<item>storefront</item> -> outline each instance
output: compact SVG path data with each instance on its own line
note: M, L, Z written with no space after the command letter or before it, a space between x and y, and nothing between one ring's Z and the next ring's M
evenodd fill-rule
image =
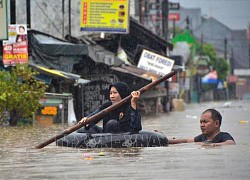
M35 115L35 123L39 124L40 125L45 125L50 126L56 123L59 123L63 125L66 123L67 124L72 124L76 122L75 111L74 113L73 102L73 98L72 94L63 94L49 93L45 93L44 97L40 100L41 107L38 110Z

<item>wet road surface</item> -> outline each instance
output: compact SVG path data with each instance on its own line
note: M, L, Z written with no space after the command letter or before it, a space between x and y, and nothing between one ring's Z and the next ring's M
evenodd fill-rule
M102 179L250 179L249 169L250 165L250 101L231 101L227 102L213 102L198 104L192 104L186 105L185 111L181 112L161 113L156 116L149 116L143 117L143 128L150 130L156 129L165 133L168 138L182 138L193 137L200 134L199 124L199 120L201 112L208 108L215 108L220 111L223 117L221 130L229 132L234 138L237 144L228 146L216 147L204 147L193 143L172 145L165 147L131 148L115 149L110 148L94 149L80 149L61 147L57 147L54 142L42 149L33 149L34 145L38 144L59 133L67 127L57 126L47 128L41 127L0 127L0 179Z

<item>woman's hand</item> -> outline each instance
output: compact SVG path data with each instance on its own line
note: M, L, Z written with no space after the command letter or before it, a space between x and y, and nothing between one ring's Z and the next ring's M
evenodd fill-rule
M87 121L87 117L85 117L81 119L78 123L79 124L85 123ZM86 124L85 127L88 127L89 125L90 124Z
M132 98L131 101L131 105L135 110L137 108L136 104L137 102L140 97L140 91L134 91L132 92L131 93Z
M140 91L134 91L132 92L131 93L132 97L132 101L136 101L135 102L139 99L140 95Z

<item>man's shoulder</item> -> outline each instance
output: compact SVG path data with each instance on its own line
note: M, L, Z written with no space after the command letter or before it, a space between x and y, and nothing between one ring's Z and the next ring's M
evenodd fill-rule
M227 132L221 132L218 134L223 135L229 135L232 136Z
M195 137L194 136L194 141L197 142L202 142L206 140L208 138L203 134L201 134L199 135Z
M234 141L233 137L227 132L221 132L212 140L216 143L225 142L225 141L232 140Z
M233 141L233 137L231 136L232 135L227 132L221 132L217 135L224 137L225 138L231 138Z
M212 141L215 143L224 142L228 140L232 140L234 141L233 137L227 132L221 132L219 133L218 133L214 139ZM195 143L196 142L203 142L207 140L207 136L203 134L201 134L197 136L194 138Z

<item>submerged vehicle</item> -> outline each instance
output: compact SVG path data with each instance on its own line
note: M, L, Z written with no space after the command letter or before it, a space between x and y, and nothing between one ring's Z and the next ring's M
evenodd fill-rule
M168 146L168 139L163 133L159 132L144 130L139 131L141 132L133 133L129 132L116 134L108 133L98 133L94 134L83 132L80 131L82 130L78 130L56 141L56 145L59 146L78 148L117 148L138 147L153 147Z

